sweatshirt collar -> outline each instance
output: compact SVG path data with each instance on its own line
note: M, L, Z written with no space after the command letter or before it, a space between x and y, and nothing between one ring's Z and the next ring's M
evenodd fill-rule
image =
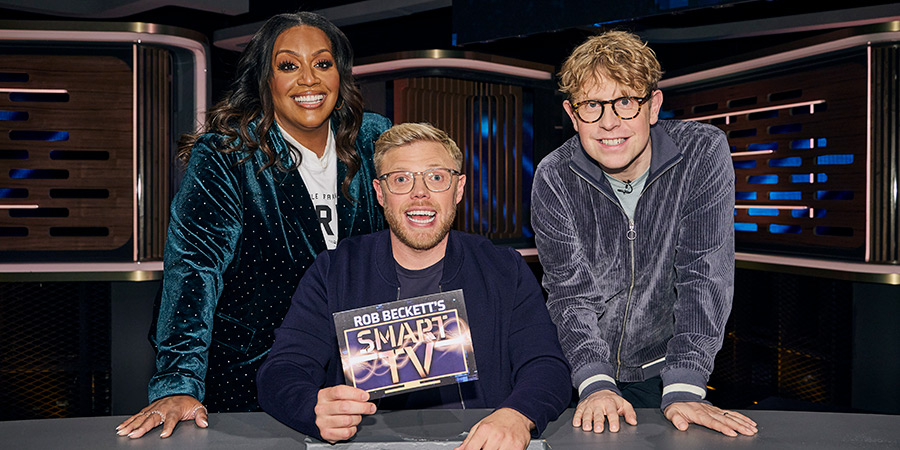
M399 280L395 268L395 261L393 257L391 246L390 230L384 230L377 233L375 250L372 254L374 259L372 263L382 278L391 285L399 287ZM459 232L455 230L451 230L448 235L448 241L445 255L443 259L444 265L441 280L441 286L445 285L455 278L461 269L463 259L463 255L460 240L457 236ZM393 263L385 263L389 261Z

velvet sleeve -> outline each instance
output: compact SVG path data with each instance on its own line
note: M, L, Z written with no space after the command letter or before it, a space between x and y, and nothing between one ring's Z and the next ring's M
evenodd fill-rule
M692 169L694 184L687 192L692 192L679 218L675 265L676 276L675 331L667 346L666 366L662 372L663 387L662 410L674 402L704 400L706 392L706 384L713 367L715 356L722 344L727 319L731 309L734 286L734 176L729 147L724 134L717 129L710 127L698 132L694 145L698 146L697 162Z
M156 332L150 338L157 351L155 375L150 380L148 392L150 402L166 396L181 394L190 395L203 402L205 394L204 380L208 366L208 353L211 341L213 317L223 286L223 273L233 259L237 243L242 230L242 202L240 182L235 173L233 157L220 152L214 148L213 140L209 135L195 144L182 184L173 202L164 255L164 276Z
M260 406L279 421L307 435L322 439L315 422L316 418L315 412L318 392L324 386L328 364L341 364L331 359L337 352L337 342L332 316L329 312L325 282L330 252L321 253L301 280L292 300L289 310L282 324L275 332L275 344L257 374L258 399Z
M593 207L588 198L576 198L572 194L572 186L567 185L557 166L551 165L545 160L536 171L532 196L532 221L540 262L544 270L543 284L548 293L547 307L559 333L559 338L572 369L571 383L577 388L582 399L597 391L607 389L620 394L614 378L610 344L605 340L598 324L598 318L607 313L608 302L596 301L602 294L590 260L584 249L591 246L581 240L577 231L574 211Z
M508 249L516 263L518 278L513 304L510 310L510 334L508 338L510 359L514 386L510 396L498 406L512 408L529 418L535 425L533 436L539 436L550 421L555 420L568 405L571 398L570 369L560 347L556 328L549 317L541 290L533 274L516 250Z

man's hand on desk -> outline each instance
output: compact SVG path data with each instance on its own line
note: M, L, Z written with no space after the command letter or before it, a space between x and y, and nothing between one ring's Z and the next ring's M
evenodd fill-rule
M572 423L573 427L579 427L586 431L592 430L596 433L602 433L604 429L604 421L609 420L609 432L618 432L620 428L619 417L624 416L626 422L631 425L637 425L636 413L630 402L610 390L602 390L593 393L579 403L575 410Z
M474 425L463 442L456 450L503 449L525 449L531 438L531 429L535 427L533 422L522 414L512 408L500 408Z
M376 405L368 401L369 395L366 391L346 385L339 385L319 390L315 411L316 415L316 424L324 441L334 443L351 438L357 431L357 426L361 421L363 414L374 414L376 410Z
M164 438L170 437L179 421L194 420L197 426L201 428L208 428L208 413L205 407L193 397L186 395L175 395L156 400L136 414L123 421L116 429L119 436L126 436L133 439L139 438L157 426L163 425L163 430L159 437Z
M665 411L665 417L673 423L677 429L684 431L688 429L689 423L695 423L720 432L725 435L735 437L738 433L750 436L755 435L758 431L756 422L735 411L723 410L710 404L699 402L678 402L668 406Z

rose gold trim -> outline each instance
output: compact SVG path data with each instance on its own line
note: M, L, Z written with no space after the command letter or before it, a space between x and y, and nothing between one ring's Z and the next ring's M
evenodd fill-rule
M800 59L817 55L875 43L896 41L900 36L900 32L888 31L858 36L854 36L825 43L745 61L659 81L659 88L670 88L690 83L699 82L787 62L795 61Z
M760 151L755 151L735 152L731 153L732 158L733 157L746 156L753 156L758 155L769 154L774 153L774 150L758 150Z
M140 188L140 181L138 177L138 71L138 43L132 44L132 56L133 60L132 67L132 155L132 180L133 184L132 199L132 224L133 228L132 232L133 238L133 261L138 261L139 258L138 253L138 191Z
M159 33L189 31L152 24L132 23L134 31L61 30L31 29L0 29L0 40L61 41L107 42L160 44L178 48L189 51L193 57L195 66L194 75L195 106L196 126L199 127L204 121L207 104L208 88L207 84L208 56L205 43L191 38L181 36ZM112 26L117 24L97 24L85 23L84 26ZM22 21L15 25L22 26L27 26L30 22ZM73 26L75 25L60 22L59 26ZM35 22L34 27L42 26L41 22Z
M872 238L871 234L872 220L871 202L872 184L871 170L872 158L872 88L872 51L871 42L868 42L867 51L867 85L866 108L867 112L866 119L867 123L866 130L866 202L865 206L866 210L865 235L865 252L864 261L871 261L871 252Z
M163 262L137 262L135 263L38 263L22 264L16 263L0 264L0 282L58 281L150 281L162 279Z
M812 107L815 105L825 103L825 100L815 100L813 101L796 103L759 108L732 112L715 115L688 118L682 119L691 121L706 120L717 118L725 117L726 119L732 116L775 110L789 109L800 106L811 106L811 113L813 113Z
M736 268L796 274L893 285L900 285L900 265L862 263L806 258L735 252ZM534 248L516 249L528 262L537 262L538 251Z
M735 205L735 209L766 209L789 210L795 210L812 209L811 207L805 206L771 205Z
M900 266L896 265L846 262L841 261L805 258L735 252L737 268L773 271L783 273L793 273L798 274L895 285L900 285Z
M63 93L68 93L68 90L64 89L39 89L17 88L0 88L0 92L5 93Z
M33 272L42 273L69 272L126 272L138 270L151 271L159 271L163 270L163 261L156 262L112 263L27 263L23 264L17 263L12 263L0 264L0 273L29 273Z
M353 76L360 76L383 73L407 69L430 68L449 68L482 71L492 73L496 73L541 80L552 80L551 72L514 66L493 62L470 59L446 57L437 58L413 58L358 65L353 67Z

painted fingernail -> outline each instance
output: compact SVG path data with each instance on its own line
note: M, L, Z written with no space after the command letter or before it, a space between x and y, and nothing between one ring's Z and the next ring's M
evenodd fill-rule
M208 422L206 420L202 419L200 421L201 425L205 427L208 426Z
M135 433L133 430L132 432L127 434L128 437L130 437Z
M120 430L118 428L116 434L120 436L121 436L125 435L125 431L124 430Z

